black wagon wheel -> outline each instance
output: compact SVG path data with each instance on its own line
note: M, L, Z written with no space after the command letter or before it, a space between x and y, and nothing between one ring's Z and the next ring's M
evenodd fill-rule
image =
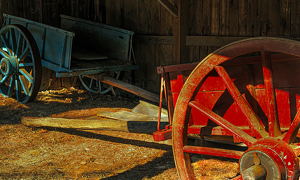
M3 27L0 31L0 40L1 44L0 53L1 57L0 66L0 92L4 97L8 97L16 99L19 103L26 103L32 101L36 98L38 92L41 84L42 68L38 47L32 35L28 29L21 25L8 25Z
M89 77L82 75L80 75L79 78L82 84L87 90L92 92L94 93L105 94L112 90L113 87L110 85L104 83L98 80L93 79ZM122 80L124 76L125 72L123 71L119 71L115 72L111 72L110 74L112 78L113 76L115 79Z

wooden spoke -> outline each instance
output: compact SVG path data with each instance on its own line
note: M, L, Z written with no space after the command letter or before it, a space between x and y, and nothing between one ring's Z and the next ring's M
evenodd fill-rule
M193 107L198 110L204 114L213 121L217 124L226 129L232 133L237 137L241 139L248 147L252 145L255 141L256 143L256 139L246 133L223 118L206 107L195 101L192 101L188 104L192 107Z
M9 58L10 56L10 55L6 53L3 49L0 48L0 54L6 58Z
M12 56L12 51L9 43L7 38L2 34L1 37L2 43L4 43L3 46L4 44L3 48L4 46L9 54L9 56ZM6 57L8 57L7 55Z
M91 78L90 81L89 88L92 88L92 85L94 80Z
M14 88L14 84L15 80L14 82L14 76L11 76L10 83L9 84L9 88L7 94L8 97L11 97L12 92Z
M263 74L264 78L265 92L268 104L268 112L269 136L274 137L280 136L281 134L280 125L279 125L277 108L275 90L273 78L273 75L271 63L271 59L270 52L261 51L261 55L263 67Z
M21 62L25 61L24 60L27 56L30 50L31 49L27 46L26 48L22 53L19 58L19 61Z
M97 93L104 94L110 92L108 91L113 91L113 87L102 82L98 80L96 80L87 76L80 75L79 78L83 86L89 91L94 92L92 93ZM116 79L117 79L121 80L124 76L124 71L119 71L121 72L111 72L111 74L110 75Z
M247 120L252 129L257 132L258 136L257 138L267 137L268 135L264 128L260 123L260 120L249 106L248 104L239 91L229 76L225 69L221 66L215 66L215 69L226 85L227 89L231 95L234 100L237 104L243 113L247 118Z
M6 75L1 79L0 84L3 84L7 79L8 77L9 79L9 75Z
M19 69L19 71L23 76L24 74L24 76L29 82L33 83L33 77L24 69Z
M296 138L297 134L299 130L300 124L300 108L299 108L295 117L291 125L291 126L288 131L284 136L282 140L289 144L294 142Z
M15 31L14 29L10 29L10 33L11 37L12 45L13 56L17 55L16 54L17 45Z
M26 96L27 95L28 96L30 92L29 91L28 84L27 84L25 79L24 76L20 75L19 76L19 80L21 84L23 90Z
M14 77L15 81L16 98L18 102L19 101L21 100L21 89L17 76L16 78L16 74Z
M17 44L16 56L19 57L21 56L21 53L23 49L24 39L24 38L20 32L19 35L19 36Z
M1 60L2 68L1 72L3 77L0 82L0 93L5 97L9 96L16 99L21 103L26 103L34 100L40 88L42 72L41 73L42 68L39 50L34 38L29 30L25 27L21 25L16 24L12 25L7 25L3 27L0 31L1 42L0 54L6 59Z
M20 63L19 66L19 68L29 67L33 67L35 65L32 63Z
M196 146L184 146L183 149L184 152L187 153L202 154L216 156L220 156L229 158L238 159L241 157L244 152L241 151L229 150L217 148L202 147Z

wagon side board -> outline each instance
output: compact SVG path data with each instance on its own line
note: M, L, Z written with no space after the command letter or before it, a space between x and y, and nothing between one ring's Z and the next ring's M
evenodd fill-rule
M18 17L6 14L4 14L4 25L15 24L19 24L25 27L30 31L34 38L38 46L43 66L55 71L67 71L71 66L71 57L73 38L75 35L75 33L57 28L47 25L33 21Z
M132 37L134 32L118 28L95 22L73 17L64 15L61 15L61 28L66 30L75 32L76 36L74 39L74 46L79 48L83 48L105 55L110 58L120 61L124 61L129 63L131 61L132 45Z

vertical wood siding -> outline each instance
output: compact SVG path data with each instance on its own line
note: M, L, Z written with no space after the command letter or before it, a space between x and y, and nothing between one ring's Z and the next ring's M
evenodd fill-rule
M64 14L108 24L114 26L134 31L138 35L173 36L173 25L175 18L163 7L155 0L0 0L0 14L6 13L37 21L57 27L60 27L60 14ZM250 37L257 36L277 36L300 37L300 1L296 0L265 0L261 1L257 0L190 0L190 6L189 35L194 36L246 36ZM134 47L137 64L140 64L140 70L136 71L135 83L139 86L153 92L159 92L160 79L156 71L156 67L163 65L169 65L174 64L173 59L173 45L136 43ZM198 62L219 47L203 46L189 46L190 53L188 62ZM2 15L0 15L0 21L2 24ZM182 63L188 61L182 59ZM173 4L175 0L170 0Z

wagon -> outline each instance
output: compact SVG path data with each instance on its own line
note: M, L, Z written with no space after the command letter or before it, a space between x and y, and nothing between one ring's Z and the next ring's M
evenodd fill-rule
M134 32L78 18L61 15L61 28L56 28L51 26L10 15L4 13L4 27L0 30L1 38L1 47L0 52L3 57L1 61L1 72L0 91L3 96L17 99L19 102L24 103L34 100L39 90L42 76L42 66L56 72L56 77L65 77L78 76L83 86L90 91L104 94L113 88L109 85L105 85L99 80L92 79L87 75L103 73L109 75L117 79L122 79L125 71L138 69L138 65L135 64L134 54L132 44L132 39Z
M162 78L161 91L161 100L164 94L169 112L169 123L164 130L158 129L154 134L154 140L164 140L172 138L174 157L178 173L181 179L196 179L190 158L190 154L200 154L238 159L240 175L233 179L245 179L290 180L300 178L299 161L300 147L298 130L300 126L300 88L299 84L300 54L300 42L290 39L266 37L256 37L234 42L216 50L198 63L167 66L158 67L158 71ZM115 56L113 62L118 61L117 66L105 65L107 58L102 62L99 54L94 33L90 33L90 26L94 26L95 22L88 22L88 26L82 26L83 30L78 32L80 40L73 43L82 46L87 46L94 53L87 53L92 56L91 62L95 63L93 57L97 57L97 63L101 62L104 64L85 67L75 66L79 64L83 66L90 64L88 62L82 63L80 57L88 59L86 53L82 53L75 60L71 58L73 32L50 27L26 20L6 15L6 25L0 31L2 46L0 52L3 57L1 61L1 72L0 91L5 96L12 96L21 102L27 102L33 100L38 90L42 66L50 68L56 72L57 77L63 77L79 75L91 78L86 82L93 82L93 78L97 79L96 74L104 72L115 72L136 69L137 67L132 59L131 33L128 33L129 43L121 57L127 57L122 60ZM204 144L206 138L244 144L249 148L245 151L209 147ZM69 21L65 27L66 29L73 28L82 23L87 23L73 17L62 16L62 22ZM201 139L201 146L191 143L190 139ZM89 43L85 43L83 34L92 37ZM121 40L125 39L125 35L117 35L116 39ZM97 42L104 40L104 44L110 41L97 38ZM91 83L87 87L92 87Z
M175 65L158 67L158 73L162 75L162 89L168 105L170 124L164 129L154 133L154 137L157 141L170 138L172 132L173 152L177 170L181 179L196 179L191 162L190 155L200 154L238 159L240 175L233 179L265 179L270 180L299 179L299 161L298 157L300 153L299 133L300 121L300 91L299 87L300 51L300 45L299 41L284 38L262 37L257 37L238 41L227 45L215 51L198 63ZM213 148L205 145L205 139L217 141L227 141L235 143L242 143L249 148L245 151L227 149L224 145L220 148ZM201 138L201 146L194 145L200 143L190 143L193 138Z

